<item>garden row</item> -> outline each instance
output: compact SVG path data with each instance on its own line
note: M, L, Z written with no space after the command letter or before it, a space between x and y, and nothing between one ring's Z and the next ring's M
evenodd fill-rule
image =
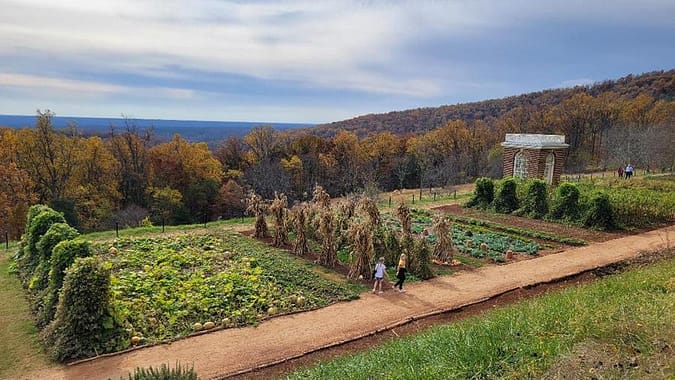
M313 272L311 268L283 252L235 233L217 235L184 235L179 237L122 239L109 243L90 243L64 222L62 214L40 205L31 207L28 215L27 232L15 257L15 268L25 288L45 346L54 358L61 361L118 351L134 345L162 341L187 335L195 330L251 324L274 315L323 306L334 302L358 297L358 287L330 281Z
M589 181L578 184L564 183L550 192L545 182L536 179L520 182L512 178L508 178L498 181L488 178L481 178L476 181L474 196L467 204L468 207L494 210L499 213L512 213L537 219L542 218L604 230L641 228L675 221L675 186L670 182L650 184L648 179L617 182L596 183Z
M248 197L248 210L256 216L256 238L267 238L270 234L265 215L271 212L274 222L272 244L280 247L290 246L293 253L306 258L312 257L308 247L314 247L318 255L317 262L325 266L334 268L339 265L349 265L348 277L365 279L371 276L372 268L378 257L384 257L387 266L396 267L400 254L405 253L408 259L407 269L415 278L426 279L434 276L432 262L452 263L454 253L458 252L478 258L489 258L495 261L504 261L507 252L534 254L539 250L539 246L528 239L474 227L454 228L447 217L437 216L434 220L428 211L412 210L402 202L396 207L393 214L381 214L374 200L365 196L344 198L331 201L327 193L317 185L312 202L298 204L289 209L284 194L277 194L270 206L254 194Z

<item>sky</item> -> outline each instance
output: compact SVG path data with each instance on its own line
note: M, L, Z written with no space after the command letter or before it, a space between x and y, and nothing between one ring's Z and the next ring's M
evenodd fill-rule
M341 120L365 114L499 98L543 89L567 87L675 67L675 1L671 0L549 0L352 1L348 0L248 1L203 0L0 0L0 114L33 115L37 109L50 109L58 116L118 117L172 119L319 123Z

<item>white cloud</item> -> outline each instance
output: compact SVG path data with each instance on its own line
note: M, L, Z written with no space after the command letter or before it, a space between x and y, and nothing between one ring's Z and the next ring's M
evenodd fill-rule
M468 41L467 46L485 36L501 35L530 23L551 21L561 24L590 21L594 24L672 26L675 2L666 0L617 0L608 5L605 1L577 0L442 1L330 0L269 1L173 0L0 0L0 58L0 67L4 80L22 88L49 87L52 91L83 92L105 95L126 93L182 99L210 96L197 90L158 85L105 83L106 74L113 73L143 78L150 82L179 79L181 74L172 68L269 80L293 81L299 87L354 91L371 94L413 97L422 100L452 95L465 90L468 84L484 80L477 68L465 62L461 52L433 61L425 61L416 49L418 44L439 39ZM24 71L5 62L22 55L40 57L44 62L34 63L34 71ZM102 74L97 81L74 80L73 75L84 71ZM56 57L70 67L54 67L49 57ZM440 52L447 47L440 44L436 47Z
M133 93L137 96L156 97L171 99L189 99L193 98L197 95L195 91L191 89L159 87L134 87L114 85L92 81L77 80L54 77L9 73L4 74L0 74L0 86L14 87L23 90L34 93L39 92L43 93L50 92L57 94L69 93L78 97L97 96L103 96L111 94L124 94Z

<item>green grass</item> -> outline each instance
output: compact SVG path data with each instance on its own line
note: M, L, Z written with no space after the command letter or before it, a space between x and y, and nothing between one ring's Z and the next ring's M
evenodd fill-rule
M50 366L49 360L42 350L38 340L38 332L30 315L28 303L24 297L22 288L17 277L9 272L9 257L11 251L5 252L0 252L0 378L13 378L26 372Z
M661 263L605 278L592 283L528 300L452 324L432 328L415 337L396 339L374 350L333 360L289 375L289 379L494 379L550 378L557 374L575 374L571 378L588 378L592 374L599 378L666 378L675 374L675 361L672 350L675 345L675 258Z
M186 225L164 226L164 233L188 231L202 229L216 229L220 227L243 225L252 225L255 221L253 217L247 217L242 219L238 218L209 222L205 224L190 224ZM162 234L162 226L156 226L142 227L119 229L119 238L130 237L138 237L152 235ZM83 238L93 241L100 240L108 240L116 238L116 233L114 229L113 230L94 232L83 235Z

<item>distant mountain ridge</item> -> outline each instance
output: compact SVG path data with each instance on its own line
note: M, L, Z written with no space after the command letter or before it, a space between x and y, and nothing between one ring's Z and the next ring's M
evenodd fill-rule
M104 135L108 133L112 124L118 129L124 129L127 122L132 123L137 127L143 129L153 128L153 134L157 140L167 140L177 133L187 140L193 142L204 142L213 144L223 140L230 136L237 136L241 137L247 134L252 128L263 125L270 125L279 130L305 128L314 125L307 123L252 122L228 121L167 120L163 119L138 119L55 116L52 121L56 129L66 128L69 124L73 124L86 135ZM15 115L0 115L0 126L16 128L34 127L37 116Z
M577 86L572 88L552 89L496 99L452 105L445 105L437 107L429 107L360 116L351 119L319 125L309 129L312 133L326 137L333 136L340 130L352 131L361 137L371 134L387 131L398 135L415 134L440 127L452 120L463 120L467 122L478 120L491 121L518 107L540 107L556 105L580 92L586 92L590 95L595 96L603 92L612 91L625 98L633 98L640 93L645 93L657 100L675 100L675 68L667 71L655 71L638 75L628 75L616 80L608 80L585 86Z

